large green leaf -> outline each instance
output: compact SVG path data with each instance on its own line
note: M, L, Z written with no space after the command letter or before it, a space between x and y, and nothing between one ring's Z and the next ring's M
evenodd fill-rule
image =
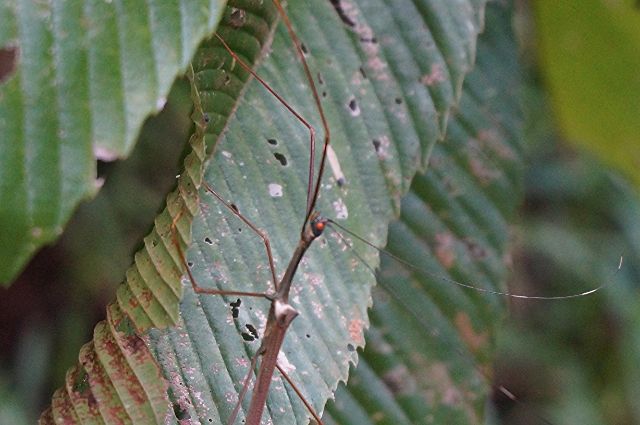
M177 75L182 74L204 36L212 31L220 17L222 2L196 1L124 2L86 1L33 2L24 0L9 0L0 4L0 48L14 63L8 74L0 78L0 283L8 284L38 248L57 237L80 201L92 196L100 185L96 180L96 160L112 160L126 156L131 150L145 118L163 107L170 88Z
M461 102L449 126L445 140L434 147L428 172L416 177L407 196L403 200L400 220L391 224L388 248L393 254L409 261L424 270L408 267L384 256L371 312L372 326L366 334L367 346L346 387L341 387L329 409L331 422L345 424L410 424L421 423L484 424L484 410L489 389L496 327L505 313L505 299L456 287L448 278L496 290L504 289L508 260L509 224L522 198L522 121L520 99L521 78L515 52L517 48L510 26L511 9L491 2L486 12L486 31L479 37L477 66L465 81Z
M396 205L418 167L423 166L458 96L463 76L470 70L474 56L475 39L481 23L482 4L427 2L397 2L391 7L367 2L342 5L343 20L327 2L289 3L288 12L304 44L331 125L332 142L347 182L341 187L329 167L323 180L319 209L375 243L383 245L387 226ZM309 148L306 130L255 81L249 88L216 148L216 155L207 167L206 180L270 237L278 273L282 273L297 242L304 215ZM330 232L309 251L295 278L292 301L301 314L290 329L281 353L281 362L318 412L356 359L356 348L364 344L363 331L368 324L367 311L374 278L369 269L350 254L343 241ZM188 282L181 308L182 326L151 333L151 345L166 376L177 416L197 422L224 422L233 409L251 358L259 346L259 341L245 342L239 334L249 334L245 325L253 325L263 334L268 302L244 297L236 319L229 304L236 297L194 296ZM201 191L202 215L194 221L194 245L188 254L192 273L201 286L258 292L272 290L264 249L259 238L210 194ZM308 87L284 29L280 26L275 34L271 54L258 69L260 75L320 129ZM292 390L275 377L265 415L274 423L305 422L308 414ZM258 45L251 36L224 32L223 36L247 39L237 48L240 55L254 51ZM376 254L369 251L363 257L370 267L377 265Z
M342 4L338 14L329 2L290 2L288 12L301 36L329 118L337 157L346 175L346 185L338 187L329 167L324 178L319 208L377 244L383 244L388 223L415 171L424 165L435 142L443 135L446 121L459 96L463 78L473 65L476 38L481 26L484 2L397 1L392 7L364 0L361 4ZM164 378L151 385L152 370L138 371L155 363L148 361L146 346L134 338L134 331L172 323L179 292L173 285L178 259L171 247L168 214L157 219L157 236L146 238L146 248L166 246L159 254L137 254L144 267L128 273L129 283L118 291L118 308L111 305L107 322L97 327L93 342L81 352L81 365L69 372L66 389L59 391L42 421L61 417L67 409L95 409L88 414L113 414L108 419L142 417L138 409L129 412L130 389L125 382L135 382L135 401L167 407L167 422L185 419L210 423L229 416L247 370L248 359L259 343L244 343L240 335L249 323L261 330L268 304L245 298L236 321L224 297L206 296L195 297L187 280L180 310L181 327L153 331L145 341L159 362ZM309 150L307 133L256 81L244 88L245 72L214 42L203 47L194 63L199 98L207 116L208 145L215 145L215 156L207 168L207 181L270 235L279 273L289 260L303 220ZM368 323L366 312L374 279L369 270L347 253L343 241L331 234L314 246L299 270L291 300L301 313L288 334L283 351L283 363L319 412L356 357L355 348L364 344L363 329ZM194 222L194 244L188 254L192 272L201 285L229 289L266 291L269 287L264 250L257 237L206 192L200 193L202 212ZM283 28L277 29L269 55L263 48L274 16L271 4L245 2L246 9L229 10L230 27L219 31L240 56L252 58L259 53L265 60L257 71L317 127L321 128L300 66ZM288 388L275 383L270 394L268 413L276 423L304 422L308 414ZM188 219L178 227L188 241ZM375 254L368 253L365 261L375 267ZM239 90L246 90L237 102ZM229 112L233 118L225 125Z

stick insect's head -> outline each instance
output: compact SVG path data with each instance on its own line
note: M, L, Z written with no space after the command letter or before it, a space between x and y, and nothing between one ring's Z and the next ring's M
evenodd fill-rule
M323 232L326 227L328 220L320 215L316 210L310 215L309 226L314 239L315 238L319 237Z

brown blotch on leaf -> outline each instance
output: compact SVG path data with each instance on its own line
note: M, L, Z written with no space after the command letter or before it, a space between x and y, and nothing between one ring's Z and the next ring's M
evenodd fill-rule
M133 335L122 338L123 345L123 349L133 353L142 350L146 350L146 346L144 342L141 338L136 335Z
M473 157L469 159L469 164L470 170L473 175L479 182L482 186L486 186L490 184L501 176L501 173L497 170L489 167L485 162L478 158Z
M460 334L462 340L472 353L477 354L486 343L488 339L488 335L486 331L480 332L478 333L474 331L473 325L468 315L464 312L458 312L455 317L454 322L459 334Z
M454 264L456 260L456 254L454 249L455 241L454 236L450 233L438 233L435 237L436 244L435 249L435 253L438 260L446 269L450 269Z
M364 345L363 329L365 322L359 318L355 318L350 320L348 324L348 328L349 334L352 340L359 346Z
M0 83L3 83L13 76L15 73L17 66L19 54L19 46L5 46L0 49Z
M478 131L476 137L481 146L480 149L486 152L487 149L494 151L500 159L513 161L517 159L516 154L512 148L512 147L505 143L504 137L495 130L496 129L483 129Z
M463 241L468 251L471 255L474 260L481 260L487 257L487 252L485 248L479 243L471 238L468 237L463 239Z
M432 86L446 81L446 77L443 69L440 64L432 64L431 68L429 73L422 76L420 80L421 83L426 86Z
M388 371L382 376L383 380L387 386L394 395L410 394L416 391L415 382L412 378L411 374L406 365L399 364Z

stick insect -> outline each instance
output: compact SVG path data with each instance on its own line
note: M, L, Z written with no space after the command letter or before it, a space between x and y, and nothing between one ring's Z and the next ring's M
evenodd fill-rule
M313 184L313 159L311 159L309 169L309 179L307 193L307 204L304 223L310 226L307 230L303 229L299 247L290 263L284 278L277 284L276 274L273 270L273 258L269 255L270 267L273 281L276 286L276 294L267 296L272 303L267 328L267 334L259 351L263 356L256 385L249 410L248 423L255 423L259 421L268 391L268 385L274 370L277 366L276 359L283 338L289 325L298 313L288 303L288 290L282 288L290 288L294 272L301 258L313 239L309 234L315 235L313 224L316 218L313 214L313 208L317 199L329 138L326 139L324 147L317 179ZM264 296L266 295L246 292L220 291L206 291L199 287L195 292L214 294L257 296ZM226 207L241 219L243 216L237 212L231 204L225 203ZM223 201L213 188L209 188L209 192ZM300 51L300 44L296 41L298 53L304 62L304 57ZM322 219L314 224L326 225L328 223ZM268 242L264 242L268 252L269 251ZM317 92L315 90L315 99L318 104ZM253 363L249 369L251 373L254 367ZM328 135L328 126L324 132ZM195 280L191 277L195 289ZM259 229L253 228L260 235ZM282 319L279 323L277 317ZM312 78L310 84L314 84ZM232 419L236 417L234 412ZM247 388L245 384L243 391ZM240 60L236 57L236 61Z
M258 359L262 357L246 418L247 425L257 425L261 420L273 374L277 368L299 397L317 423L322 424L322 420L307 401L283 368L278 363L278 356L286 333L291 323L299 313L289 302L289 298L294 276L302 259L313 241L322 234L328 221L315 210L322 177L330 147L330 129L321 104L320 96L303 53L302 46L279 0L272 0L291 38L308 82L321 121L323 132L323 142L317 175L315 171L315 129L274 90L237 55L219 34L215 35L234 60L248 72L292 114L309 131L309 158L306 207L299 240L282 278L278 279L270 243L266 234L241 213L236 206L225 200L210 184L204 183L205 189L257 235L262 239L268 260L271 278L274 285L274 293L268 293L211 289L199 285L190 270L187 261L176 236L176 220L172 223L173 240L183 264L187 271L190 282L195 293L213 295L232 295L265 298L271 302L264 336L260 347L252 360L237 403L228 420L229 425L235 423L240 409L242 400L249 387L250 379Z

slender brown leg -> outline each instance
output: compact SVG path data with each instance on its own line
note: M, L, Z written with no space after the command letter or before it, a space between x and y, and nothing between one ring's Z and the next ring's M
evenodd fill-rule
M216 33L215 35L228 52L239 65L248 72L270 93L297 119L308 129L310 140L309 144L310 148L309 173L307 188L307 219L313 206L311 194L314 192L314 186L315 146L315 130L311 124L303 117L279 94L246 63L235 53L221 36ZM324 161L324 153L323 155L323 163Z
M264 232L238 211L236 207L232 205L223 198L205 181L202 183L206 190L214 196L237 217L242 221L254 232L262 239L268 259L271 275L276 293L278 289L278 281L276 277L275 267L272 253L269 239Z
M324 132L324 142L317 179L311 195L308 197L306 218L305 223L309 218L313 211L319 192L321 179L323 174L329 146L331 138L330 134L330 130L316 85L302 49L302 44L295 31L292 24L281 3L280 0L273 0L274 3L286 27L290 37L294 44L296 53L303 67L304 72L311 89L312 94L322 125Z
M277 362L276 367L288 383L296 393L314 419L319 425L324 425L321 419L319 416L308 402L299 389L285 371L281 367Z
M177 228L177 222L180 218L182 214L178 213L172 221L171 228L172 240L180 258L181 262L187 273L194 291L194 292L204 294L219 295L242 296L258 297L263 298L271 299L271 295L266 293L262 293L239 291L223 290L201 287L197 282L191 271L186 260L186 257L178 239Z
M257 360L261 353L257 352L252 359L248 372L243 382L243 386L238 396L238 400L230 417L228 421L227 420L227 425L233 425L236 419L240 409L243 400L248 390L249 386L251 382L251 376L254 370L257 363Z

